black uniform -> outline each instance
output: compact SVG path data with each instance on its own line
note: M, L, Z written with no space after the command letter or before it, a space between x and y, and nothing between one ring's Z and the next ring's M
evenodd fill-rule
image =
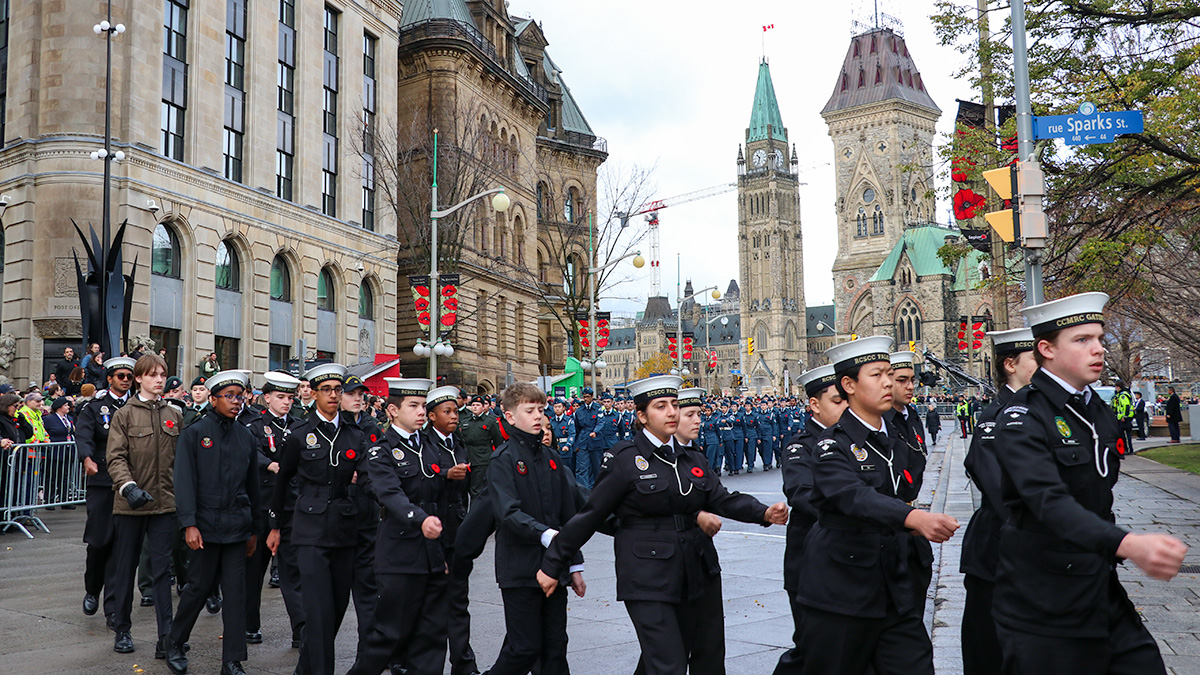
M359 644L364 644L372 629L379 592L375 572L376 541L380 518L379 505L363 490L355 484L349 487L358 510L357 533L355 548L354 577L351 589L356 614ZM354 425L362 432L363 442L368 448L381 443L383 432L373 417L366 413L353 414L343 411L341 415L344 422Z
M752 496L727 492L711 470L702 451L677 447L671 442L658 446L644 433L636 433L633 441L620 441L605 454L597 482L585 507L560 530L545 555L541 570L558 579L566 570L569 561L613 513L621 523L615 537L617 599L624 602L639 638L645 673L724 673L724 634L720 568L713 540L697 527L695 518L700 509L743 522L763 524L767 507ZM702 643L705 659L693 658Z
M963 539L960 562L966 594L962 625L962 645L964 675L997 675L1001 672L1001 651L991 613L1001 527L1008 517L1008 512L1002 501L1000 470L994 447L997 416L1013 395L1013 391L1006 386L1000 388L996 399L982 411L964 463L968 476L982 494L981 504L969 521Z
M192 551L188 569L193 582L184 589L170 633L172 642L179 645L186 642L213 586L218 582L224 593L222 659L224 663L246 661L246 542L260 531L260 503L257 442L253 434L235 420L209 409L201 418L183 431L176 446L174 480L176 512L180 529L198 527L204 547ZM255 543L265 548L265 540Z
M258 487L260 495L260 512L257 519L258 527L254 533L257 537L258 545L254 553L246 562L246 627L248 632L257 633L261 628L261 600L263 581L272 556L266 545L266 538L273 525L270 515L270 506L276 484L276 474L267 469L271 463L279 463L283 447L293 427L300 422L290 415L278 417L269 411L265 411L259 416L248 420L246 425L256 440L256 459ZM283 585L281 571L281 591L293 632L294 639L298 639L299 631L303 625L304 617L294 563L294 551L289 544L291 566L289 580L296 582ZM279 553L280 560L284 559L284 550L282 542Z
M112 522L114 495L111 478L107 468L107 443L112 415L128 401L129 393L123 398L116 398L107 391L104 396L92 401L79 412L76 422L76 449L79 461L90 458L98 465L98 473L86 477L86 507L87 517L83 538L87 546L84 580L86 594L99 598L106 585L106 570L111 553L114 535ZM104 616L112 615L117 610L110 594L104 594Z
M923 428L919 415L914 406L908 404L903 411L892 411L884 416L891 425L889 431L894 429L898 438L902 439L909 452L909 474L913 481L910 487L911 501L917 498L923 483L923 476L927 455L927 450L922 432ZM918 614L924 615L928 591L932 578L933 551L930 542L922 537L914 537L910 542L909 570L913 573L914 591Z
M569 470L558 464L557 452L541 444L541 434L534 435L510 426L506 429L510 438L496 452L488 466L487 490L496 520L495 563L496 577L503 599L507 633L499 655L491 670L492 675L525 675L540 658L542 675L563 675L567 674L566 590L561 587L547 599L535 579L544 554L542 536L549 529L559 530L583 505L584 501ZM564 561L563 569L554 575L565 587L570 571ZM576 553L572 558L574 565L582 564L582 556Z
M803 654L805 673L862 674L872 667L877 675L933 673L932 644L916 606L915 577L909 568L913 536L903 523L913 508L906 503L916 496L923 459L913 457L904 441L868 428L847 408L838 423L827 429L819 442L812 462L814 485L811 501L820 514L806 541L800 572L804 581L796 597L805 608L801 625L804 636Z
M447 598L449 608L447 631L452 675L468 675L478 670L476 658L470 643L469 584L469 566L466 575L462 574L462 567L454 563L457 534L466 516L468 503L471 498L469 493L472 469L463 480L447 481L448 506L443 521L442 543L445 548L451 575ZM456 432L444 439L436 429L430 427L423 431L429 443L440 445L452 460L452 465L470 463L467 449Z
M334 670L334 639L347 607L352 583L358 515L358 508L350 487L357 471L359 489L367 489L364 440L359 429L338 419L336 423L323 421L319 412L315 412L294 428L284 445L276 485L288 484L295 476L298 490L292 521L291 543L296 549L305 615L305 634L298 671L318 675L331 675ZM274 490L271 510L277 514L284 511L288 491Z
M353 675L379 675L397 656L413 675L441 674L445 659L448 579L444 545L439 539L427 539L421 530L426 517L435 516L445 523L450 497L445 474L454 461L440 446L417 432L406 438L393 426L385 433L381 444L370 449L366 465L376 497L383 506L384 517L381 523L375 560L379 594L373 629L359 650L357 661L349 672Z
M1124 443L1115 415L1093 391L1073 395L1041 369L1033 375L1032 384L1015 393L999 416L996 457L1001 468L1001 494L1010 515L1001 532L993 611L1003 655L1005 673L1051 672L1058 673L1162 673L1166 671L1157 646L1116 577L1116 551L1127 532L1114 523L1112 486L1117 482Z
M778 675L802 672L803 662L801 619L804 607L795 600L801 578L801 562L804 555L804 542L810 530L817 520L818 512L811 503L813 483L812 463L818 439L826 429L811 416L802 429L787 442L780 459L784 492L791 511L788 523L783 573L784 587L788 594L794 624L793 647L782 654L774 672Z
M182 422L184 429L199 420L210 407L207 403L200 405L190 405L183 409L182 416Z

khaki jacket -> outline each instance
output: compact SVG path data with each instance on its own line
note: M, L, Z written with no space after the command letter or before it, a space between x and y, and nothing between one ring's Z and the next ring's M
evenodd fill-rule
M113 513L124 515L152 515L175 512L174 483L174 465L176 444L182 426L181 413L177 407L162 400L147 402L133 394L127 404L113 414L107 447L107 461L115 495ZM137 510L131 509L119 490L131 480L152 496L155 500Z

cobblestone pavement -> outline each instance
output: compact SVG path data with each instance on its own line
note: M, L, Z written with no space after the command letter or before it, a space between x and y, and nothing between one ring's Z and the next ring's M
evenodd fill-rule
M85 617L79 608L84 549L80 539L85 514L81 510L44 513L50 533L39 533L31 540L14 531L0 538L0 669L0 673L168 673L164 663L153 659L153 609L134 606L133 635L137 651L126 656L111 652L112 636L99 616ZM790 645L792 626L786 595L782 589L783 527L766 528L727 521L717 540L723 571L728 673L770 673L782 650ZM632 671L640 650L623 605L616 601L611 539L599 534L585 547L587 596L569 598L570 663L574 675L605 675ZM1200 478L1136 457L1126 461L1118 488L1118 518L1131 528L1173 531L1191 545L1199 544ZM1184 575L1168 584L1149 580L1132 568L1122 576L1175 673L1200 673L1199 575ZM935 573L926 622L932 629L938 673L960 673L959 628L963 600L957 539L935 548ZM973 509L970 487L962 471L962 441L953 433L932 450L920 503L955 515L964 526ZM493 661L503 638L503 615L488 546L472 578L473 643L482 669ZM264 644L249 646L248 673L290 674L297 654L289 648L290 634L279 593L268 589L264 594ZM221 618L203 613L193 633L190 674L219 672ZM750 493L767 503L782 499L779 471L757 472L724 479L728 489ZM338 672L345 672L353 660L355 621L352 608L337 639ZM1188 560L1200 562L1200 550Z

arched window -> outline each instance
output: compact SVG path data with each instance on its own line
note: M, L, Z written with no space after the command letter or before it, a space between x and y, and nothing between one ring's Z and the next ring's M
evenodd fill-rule
M537 270L539 283L548 283L548 276L549 266L542 251L538 250L537 254L538 272Z
M514 253L514 257L519 265L524 265L525 261L524 250L525 252L525 231L523 218L519 215L514 218L514 239L513 243Z
M172 227L160 222L155 228L153 235L151 273L156 275L179 278L181 274L180 246L178 238Z
M567 260L566 268L563 280L563 288L568 297L576 297L576 280L580 267L578 258L575 256L570 256Z
M334 285L332 275L328 269L322 269L318 277L317 292L317 306L318 310L335 311Z
M292 284L289 266L283 255L277 255L272 264L270 282L270 299L285 302L292 302Z
M549 212L549 192L545 183L539 182L536 187L537 209L537 217L542 220Z
M374 295L369 284L364 281L360 286L359 299L358 315L360 319L375 320L375 308Z
M576 216L576 192L574 188L570 188L569 187L564 205L564 218L567 223L574 223Z
M884 219L881 206L877 204L872 215L872 235L882 234L884 231Z
M897 343L901 344L910 341L921 341L921 320L918 308L911 300L906 300L902 305L896 316L896 327Z
M229 241L220 241L217 247L215 261L215 283L217 288L233 291L240 291L240 263L236 250Z
M856 236L860 237L867 236L868 232L867 225L867 218L865 208L860 207L856 218Z

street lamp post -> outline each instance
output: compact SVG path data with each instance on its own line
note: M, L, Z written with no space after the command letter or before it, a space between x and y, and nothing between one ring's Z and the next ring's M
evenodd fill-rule
M438 219L445 218L478 199L492 195L492 208L498 212L506 212L511 202L503 187L494 188L472 196L455 205L438 211L437 158L437 147L438 129L433 129L433 165L431 194L430 277L431 290L437 288L439 272L438 267L439 262L437 229ZM435 297L431 300L430 325L431 334L427 342L419 338L413 350L416 356L428 356L428 377L436 383L437 379L437 356L452 356L453 348L448 339L442 339L439 335L439 327L440 299Z
M584 363L585 369L591 371L591 389L596 392L597 371L604 368L607 364L602 360L598 360L596 354L596 300L595 279L596 275L628 258L633 258L632 262L635 268L640 268L644 266L645 262L639 251L627 254L598 267L591 266L588 268L589 284L589 361Z
M104 148L91 153L92 159L101 159L104 163L103 177L102 218L102 235L100 256L99 260L108 261L111 235L111 162L124 160L125 153L119 150L114 153L111 148L112 48L113 35L125 33L126 28L123 23L112 24L112 1L108 0L106 19L93 26L94 34L105 36L106 42L105 120ZM103 270L97 270L101 303L107 298L107 276ZM115 351L115 345L108 347Z
M677 298L677 337L678 341L677 354L677 369L680 376L685 378L690 374L689 370L683 367L682 360L683 351L682 348L683 339L682 330L682 303L687 300L698 296L707 291L712 291L712 299L719 300L721 296L719 289L715 286L710 286L690 294L686 296ZM707 346L707 334L706 332L706 348Z

